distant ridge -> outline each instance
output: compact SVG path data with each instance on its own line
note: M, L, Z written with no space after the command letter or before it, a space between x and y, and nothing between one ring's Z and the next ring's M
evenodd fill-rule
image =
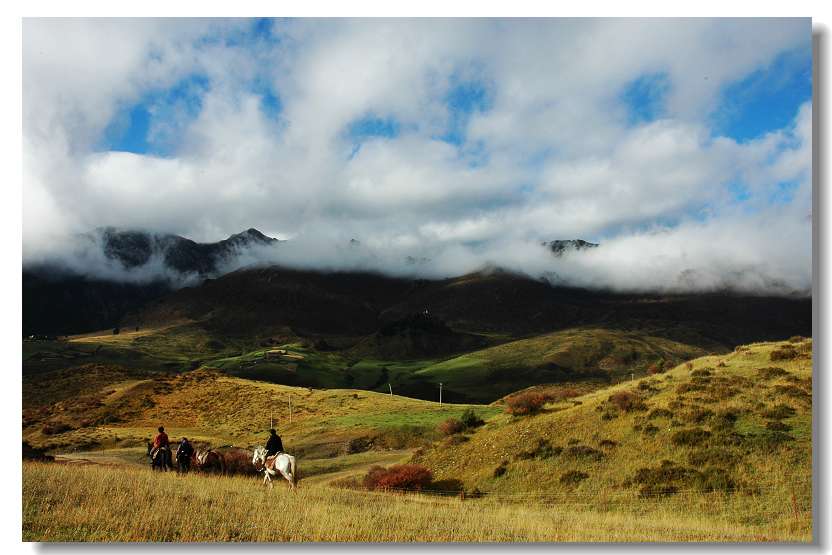
M598 247L599 244L589 242L582 239L575 239L561 240L559 239L546 242L543 242L543 246L548 247L555 256L562 256L565 252L572 251L579 251Z
M174 234L159 234L141 231L122 230L111 227L97 229L90 238L95 240L95 234L100 234L103 249L106 256L120 262L127 270L146 264L155 256L159 256L168 268L184 274L197 274L201 276L209 276L217 273L224 262L228 262L244 250L253 246L274 244L279 240L267 236L254 228L232 235L226 239L212 243L200 243Z

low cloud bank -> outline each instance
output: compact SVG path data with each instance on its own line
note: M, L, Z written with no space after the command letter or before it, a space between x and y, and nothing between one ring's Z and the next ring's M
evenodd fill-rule
M562 285L627 292L681 293L722 291L777 295L810 295L812 286L811 217L792 210L778 210L749 215L734 215L710 221L689 221L665 228L658 227L599 240L600 246L555 256L541 241L510 237L480 243L438 242L417 244L374 238L351 240L331 234L303 234L277 244L242 247L221 262L213 276L178 272L165 263L164 252L155 251L146 263L127 269L121 262L106 255L101 235L89 234L52 242L51 247L24 254L24 268L52 268L103 280L139 283L163 280L176 287L195 285L204 279L248 267L278 266L319 271L378 272L394 276L440 279L499 268Z

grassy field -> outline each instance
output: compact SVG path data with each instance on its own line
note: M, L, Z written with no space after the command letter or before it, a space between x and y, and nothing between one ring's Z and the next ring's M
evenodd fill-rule
M750 345L725 356L701 358L663 374L617 385L566 401L547 405L541 414L526 417L496 416L479 430L420 451L414 459L433 468L437 479L458 479L467 487L502 495L522 494L557 500L570 499L623 512L640 498L659 497L683 511L687 506L693 513L708 512L713 501L702 494L716 495L725 518L737 525L760 524L778 538L806 541L811 537L812 477L811 339L798 343L771 343ZM772 361L772 353L792 346L797 357Z
M165 474L152 474L149 470L119 467L26 463L23 470L23 540L32 541L393 541L397 542L502 541L773 541L809 539L800 528L787 533L751 523L738 525L722 510L719 498L714 505L704 496L697 504L709 506L707 511L684 510L663 500L638 500L628 512L613 511L576 502L543 504L530 500L489 498L469 500L412 494L388 494L343 490L303 482L294 493L280 486L270 490L254 479Z
M204 368L175 374L88 361L79 366L30 374L24 380L23 440L58 455L58 464L24 463L24 538L53 540L402 541L812 541L812 340L795 340L752 344L723 355L701 357L660 373L612 385L575 388L577 396L547 403L537 415L514 416L504 413L504 401L487 406L440 403L353 389L311 389L251 380ZM299 492L264 491L255 480L201 476L152 475L145 467L144 443L162 422L174 440L183 435L213 445L261 445L273 415L287 449L298 456L302 479ZM383 494L351 489L373 465L417 462L432 470L435 485L431 494ZM436 429L439 423L472 408L486 424L446 437ZM547 352L539 343L540 357L562 356L555 341ZM28 356L62 352L45 345ZM466 501L437 494L466 491ZM299 354L317 356L300 345L289 345Z

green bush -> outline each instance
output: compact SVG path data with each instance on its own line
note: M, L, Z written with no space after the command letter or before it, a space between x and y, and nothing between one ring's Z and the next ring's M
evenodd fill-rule
M462 413L459 420L466 428L473 428L478 427L484 424L484 422L477 414L473 409L469 408Z

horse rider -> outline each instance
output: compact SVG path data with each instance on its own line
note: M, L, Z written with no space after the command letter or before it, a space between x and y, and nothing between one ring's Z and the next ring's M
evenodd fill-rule
M194 454L194 448L185 436L181 440L177 450L177 461L182 468L183 466L185 471L190 470L190 461Z
M273 456L284 451L282 442L281 438L277 434L276 430L273 427L270 431L270 436L266 444L267 457Z
M165 432L163 426L158 426L158 433L155 437L153 441L153 449L151 452L151 458L154 458L158 450L164 447L169 449L169 437Z

